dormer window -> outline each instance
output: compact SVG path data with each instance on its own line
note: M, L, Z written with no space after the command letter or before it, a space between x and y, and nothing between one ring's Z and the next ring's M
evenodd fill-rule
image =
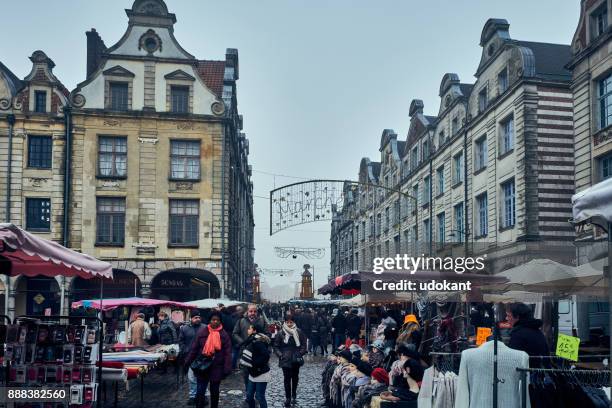
M47 99L47 92L45 91L35 91L34 94L34 111L38 113L43 113L47 112L47 103L46 105Z
M597 38L607 30L608 24L608 16L607 3L605 0L602 5L594 11L591 15L591 40L595 40Z
M110 109L117 111L128 111L128 83L120 82L111 82L110 85Z
M459 129L459 121L458 117L454 117L456 118L452 119L451 126L451 133L453 136L456 135Z
M498 75L498 79L499 93L500 95L504 93L508 88L508 73L507 68L504 68Z
M483 112L487 108L488 104L488 100L487 89L486 87L479 92L478 97L479 112Z
M173 113L189 113L189 87L185 86L171 86L171 109Z

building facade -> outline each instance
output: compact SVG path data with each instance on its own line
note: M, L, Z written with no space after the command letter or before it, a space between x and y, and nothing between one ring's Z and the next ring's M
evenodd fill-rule
M380 162L362 159L359 171L360 188L346 195L342 211L335 211L332 229L332 274L336 276L351 270L370 270L374 257L391 257L398 253L450 255L487 253L488 269L492 274L510 268L536 256L545 248L561 262L571 262L572 257L563 253L563 243L573 239L573 229L567 221L571 216L571 196L574 192L571 72L564 66L570 61L570 46L514 40L510 37L508 21L490 18L483 28L480 41L482 56L476 71L474 84L462 83L456 74L448 73L442 78L439 91L440 101L437 116L426 115L423 101L415 98L409 107L410 125L406 139L400 141L393 130L385 130L380 138ZM345 233L340 225L352 225L352 233ZM558 253L554 254L556 243L560 243Z
M127 13L129 21L125 35L114 45L108 48L94 28L87 33L86 79L70 93L51 75L52 62L41 53L32 56L36 68L21 82L4 66L0 91L9 96L10 106L0 113L15 118L12 127L1 134L24 133L23 137L13 137L12 168L24 187L15 186L11 192L12 213L2 218L72 248L110 262L115 269L115 281L107 283L107 291L115 297L136 295L183 300L222 296L250 300L254 251L253 188L248 160L249 148L237 107L236 83L239 77L238 50L228 48L224 60L200 60L184 50L174 36L175 17L162 0L136 0ZM39 133L53 136L51 168L30 170L24 144ZM49 191L35 188L34 196L48 200L38 206L50 206L50 220L44 231L30 228L26 218L31 194L26 187L33 179ZM76 279L57 279L67 298L74 300L90 297L98 291L99 282ZM35 111L43 90L47 92L48 114L26 115L21 125L17 108L19 104ZM8 138L1 138L3 153L8 151ZM42 145L44 160L48 159L48 145ZM39 72L49 72L45 83ZM70 182L63 186L64 173ZM71 209L64 218L63 207ZM36 127L48 126L46 133ZM24 91L30 97L23 101Z

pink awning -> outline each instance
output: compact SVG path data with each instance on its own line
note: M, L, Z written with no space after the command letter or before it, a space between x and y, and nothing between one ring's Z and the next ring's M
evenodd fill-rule
M82 307L100 309L100 305L102 304L102 310L106 311L115 309L119 307L124 307L139 306L143 307L154 306L167 306L186 309L193 309L197 307L185 303L165 300L151 299L132 297L129 298L105 299L101 301L99 299L83 300L72 303L72 308L77 308Z
M0 272L12 276L18 275L33 276L42 275L50 277L59 275L68 276L78 276L86 279L96 277L113 279L112 264L98 260L91 256L68 249L55 242L40 238L12 224L0 224L0 258L5 262L0 262Z

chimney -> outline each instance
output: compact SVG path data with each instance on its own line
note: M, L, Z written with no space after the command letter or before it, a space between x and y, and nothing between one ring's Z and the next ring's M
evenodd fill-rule
M103 53L106 49L106 46L100 36L97 32L95 28L92 28L91 31L86 32L87 40L87 79L94 72L96 71L100 63L102 51Z

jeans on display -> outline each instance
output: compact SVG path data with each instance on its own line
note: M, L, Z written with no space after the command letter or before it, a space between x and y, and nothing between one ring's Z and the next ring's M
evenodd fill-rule
M255 397L259 404L259 408L266 408L268 407L265 395L266 391L267 383L265 382L258 382L248 381L246 394L246 399L249 408L255 408Z

